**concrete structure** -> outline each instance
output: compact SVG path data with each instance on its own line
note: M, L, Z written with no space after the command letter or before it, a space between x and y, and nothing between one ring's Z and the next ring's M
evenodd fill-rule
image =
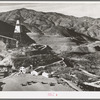
M14 31L13 38L11 38L6 36L0 35L0 40L1 40L6 44L7 48L11 48L18 47L20 45L21 41L21 34L22 30L21 27L20 20L16 20L15 30Z
M25 45L29 45L33 43L35 43L35 41L29 37L26 33L31 31L29 30L23 25L21 25L21 22L17 17L16 21L16 25L14 26L5 22L1 21L0 22L0 40L1 40L6 44L8 48L13 48Z
M17 42L16 46L19 47L17 46L21 45L21 37L22 29L21 24L19 19L17 19L16 22L14 33L13 38L17 40Z

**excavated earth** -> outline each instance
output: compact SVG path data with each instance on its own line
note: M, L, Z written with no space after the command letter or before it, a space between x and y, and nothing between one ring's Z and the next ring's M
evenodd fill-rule
M55 77L47 78L43 76L39 75L40 76L34 76L29 73L30 72L29 67L31 65L33 65L33 69L35 69L41 66L45 66L45 68L44 69L38 68L40 69L36 71L48 71L46 72L50 73L54 71L55 72L59 71L58 72L63 68L63 69L67 67L63 60L64 59L60 57L55 53L54 53L50 47L46 45L34 45L34 44L27 47L24 47L12 49L8 50L7 55L2 59L0 63L1 65L5 64L5 66L14 65L14 68L12 68L12 73L9 73L9 76L0 79L0 90L3 91L75 91L77 90L73 88L65 82L59 78L56 77L57 75ZM19 74L19 72L18 71L21 66L24 66L26 68L27 72L26 74Z
M5 66L9 66L10 65L14 66L14 69L12 66L12 71L7 77L0 79L0 90L3 91L50 91L82 91L86 90L87 91L84 87L83 89L83 83L86 82L92 82L99 81L100 79L100 67L99 69L100 61L100 53L99 51L95 52L90 52L88 53L83 51L87 51L80 49L81 52L72 52L69 53L64 51L59 54L56 54L52 49L52 48L47 45L31 44L31 45L24 47L17 48L13 49L6 50L4 47L4 49L1 53L1 58L0 65L6 64L5 65ZM51 73L53 72L53 75L49 77L51 78L46 78L40 75L38 76L32 76L30 73L29 65L33 65L33 71L35 68L37 72L41 72L45 71L50 74ZM19 69L22 65L23 66L26 68L27 73L25 74L20 74L18 73ZM90 44L92 48L96 48L95 47L98 42L94 44Z

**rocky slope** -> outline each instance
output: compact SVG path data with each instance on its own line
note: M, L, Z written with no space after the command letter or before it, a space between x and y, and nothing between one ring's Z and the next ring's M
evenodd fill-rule
M94 38L99 39L100 35L99 30L100 32L100 26L99 28L100 22L100 20L98 19L96 19L88 17L82 17L80 18L72 16L65 15L57 13L49 12L48 13L40 12L33 10L22 8L23 9L19 9L11 11L0 13L0 20L1 20L8 23L13 24L15 24L15 19L19 17L21 20L23 25L27 27L30 31L32 31L34 35L57 35L69 37L75 37L76 40L80 39L80 43L81 42L88 40L92 40L93 39L94 41Z

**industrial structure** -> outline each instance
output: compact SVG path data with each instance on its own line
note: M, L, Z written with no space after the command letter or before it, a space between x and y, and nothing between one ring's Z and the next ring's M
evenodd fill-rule
M1 35L0 36L0 40L4 42L5 43L7 48L12 48L19 47L21 43L21 34L22 30L20 22L19 18L18 20L17 18L15 28L13 32L13 37L12 38L7 36ZM13 27L12 26L12 28L13 28ZM8 33L9 33L9 32L8 31Z
M21 36L22 30L21 24L19 19L17 19L16 22L15 28L13 36L13 38L17 40L16 45L16 47L20 46L22 42L21 40Z

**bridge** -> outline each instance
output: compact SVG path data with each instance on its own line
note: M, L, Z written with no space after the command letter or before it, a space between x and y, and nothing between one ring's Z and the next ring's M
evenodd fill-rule
M7 48L13 48L18 47L18 41L16 39L12 38L6 36L0 35L0 40L4 42L5 43Z

